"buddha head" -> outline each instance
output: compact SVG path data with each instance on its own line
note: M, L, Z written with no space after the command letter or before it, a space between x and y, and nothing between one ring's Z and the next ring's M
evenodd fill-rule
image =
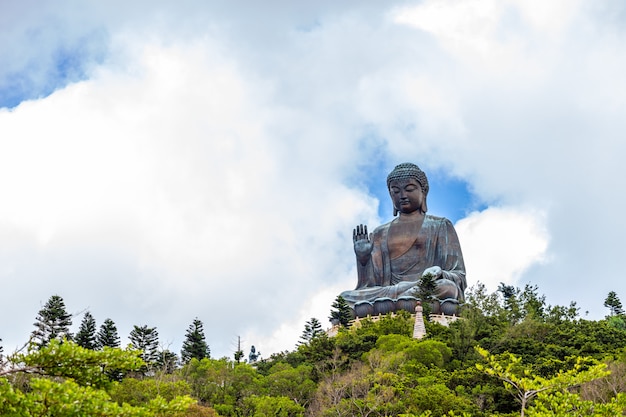
M401 163L394 168L389 174L387 178L387 185L392 201L394 204L394 216L396 216L402 209L394 197L394 193L397 185L401 183L408 185L413 184L420 187L422 196L421 203L419 208L423 214L427 212L427 205L426 200L429 189L428 181L424 172L416 165L412 163Z

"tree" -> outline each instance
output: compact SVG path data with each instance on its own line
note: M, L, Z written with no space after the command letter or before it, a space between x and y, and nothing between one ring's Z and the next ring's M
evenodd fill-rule
M96 338L96 322L91 313L87 311L85 313L78 332L75 337L75 342L80 346L87 349L96 349L97 345Z
M333 310L332 310L329 318L331 322L338 322L341 326L345 327L349 327L350 322L353 318L353 313L352 309L348 304L345 299L341 296L337 296L335 300L332 305Z
M545 393L564 392L568 388L606 376L611 372L606 371L606 364L602 363L598 364L588 365L588 362L596 362L588 358L578 357L573 368L569 370L559 372L554 376L550 378L534 375L530 365L523 365L521 358L508 352L497 356L490 354L487 350L477 347L477 351L486 361L488 365L476 364L478 369L503 381L507 389L514 395L521 405L521 417L524 417L526 409L530 402L540 394Z
M96 336L96 344L99 350L106 346L115 348L120 346L120 340L115 323L111 319L107 318L103 323L100 328Z
M34 325L36 329L32 334L32 338L35 344L40 348L45 346L53 339L61 340L65 339L72 340L72 335L69 330L72 323L71 316L67 311L62 297L53 294L38 314Z
M318 319L312 318L306 322L302 335L301 335L299 344L307 344L313 339L324 333L321 324Z
M305 411L304 407L296 403L292 400L283 396L254 396L247 397L245 402L248 407L254 410L254 417L302 417Z
M141 358L149 365L156 363L159 355L158 350L158 333L155 327L150 328L146 325L140 327L140 326L135 325L129 336L132 346L136 349L142 351Z
M274 397L282 396L291 399L297 404L307 406L311 398L317 387L315 383L312 379L313 375L313 365L301 365L294 367L286 363L278 362L271 367L267 376L263 379L262 383L268 394Z
M415 296L422 302L423 314L427 319L432 311L432 306L434 299L434 294L436 287L435 276L429 273L427 273L422 275L420 279L418 288L415 292Z
M177 368L179 361L177 354L167 349L163 349L165 350L160 351L157 358L156 363L158 369L165 373L170 374Z
M199 360L210 357L210 348L206 342L203 327L203 323L197 317L189 327L186 333L185 339L182 346L181 355L181 359L184 364L187 364L193 357Z
M610 315L613 316L625 314L621 302L615 291L610 291L607 296L604 302L604 306L610 309Z
M101 352L83 348L70 341L62 343L56 339L51 339L48 344L25 354L14 354L9 357L10 365L0 370L0 416L52 416L59 417L82 416L123 416L130 417L173 416L186 410L194 401L188 396L175 395L168 401L156 393L149 393L142 405L119 404L111 398L108 392L112 385L103 369L113 368L128 371L137 370L143 364L136 351L105 347ZM19 375L29 375L28 384L10 383L24 378L15 378Z
M535 319L544 319L546 315L546 304L545 295L539 295L537 285L526 284L523 291L519 294L519 300L523 308L523 314L524 318L529 317Z
M523 315L521 309L520 302L519 298L521 290L519 288L509 285L507 285L501 282L497 290L501 293L504 300L504 306L508 320L512 324L516 324L521 320Z

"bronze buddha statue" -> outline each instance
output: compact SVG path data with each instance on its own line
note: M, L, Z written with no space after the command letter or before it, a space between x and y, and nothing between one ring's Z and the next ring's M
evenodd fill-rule
M459 303L463 302L466 285L465 269L461 250L457 235L451 222L445 218L427 215L427 196L429 189L427 177L414 163L404 163L396 166L387 178L387 186L394 208L394 220L382 225L369 234L365 225L358 225L353 232L354 248L357 260L358 282L355 290L345 291L340 295L354 308L357 317L405 309L413 312L418 299L415 295L423 275L430 274L435 284L432 307L433 313L456 314Z

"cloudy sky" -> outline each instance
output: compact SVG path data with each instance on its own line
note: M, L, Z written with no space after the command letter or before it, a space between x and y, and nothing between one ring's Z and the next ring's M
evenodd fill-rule
M106 317L115 321L124 344L133 325L156 326L163 346L179 352L186 330L196 316L203 321L213 356L231 356L240 335L246 355L253 344L264 355L294 347L306 321L316 316L325 326L334 296L357 283L350 235L355 224L364 223L374 227L392 218L384 178L395 164L411 160L421 166L430 178L429 211L455 222L465 256L470 286L480 281L493 291L501 281L518 286L535 283L551 305L574 302L594 320L608 313L602 302L611 289L626 298L626 282L621 262L625 234L626 167L626 5L620 0L478 0L262 2L178 1L0 1L0 337L7 352L27 341L37 312L53 293L63 297L77 329L84 311L91 311L99 326Z

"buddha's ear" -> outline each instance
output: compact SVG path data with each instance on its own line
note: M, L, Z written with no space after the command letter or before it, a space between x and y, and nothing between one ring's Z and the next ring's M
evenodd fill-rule
M394 206L393 215L395 218L398 214L398 209L395 207Z
M427 204L426 197L424 197L421 207L422 212L425 213L427 212Z

